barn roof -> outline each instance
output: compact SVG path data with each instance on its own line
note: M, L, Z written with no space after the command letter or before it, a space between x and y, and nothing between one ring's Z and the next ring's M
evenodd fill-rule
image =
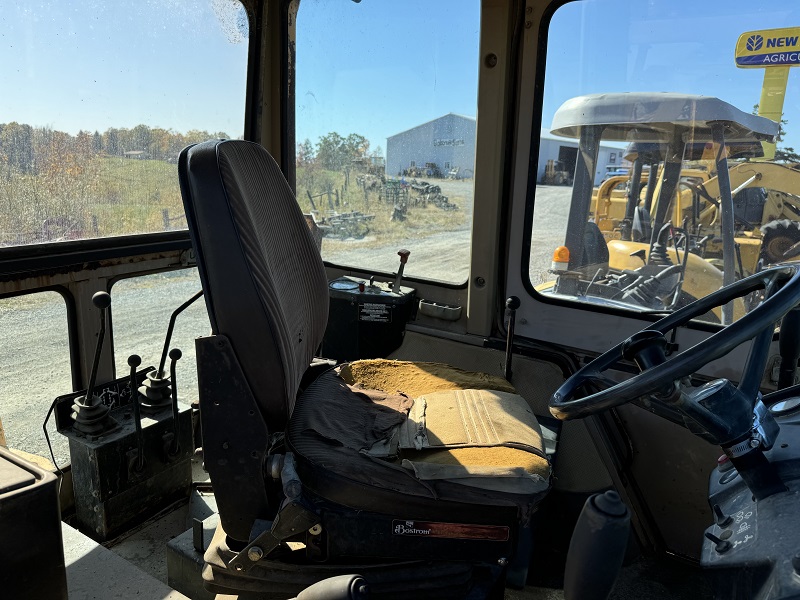
M449 116L453 116L461 118L473 122L477 121L475 117L460 114L451 112L444 115L436 118L407 129L402 131L398 133L387 137L389 139L396 137L407 132L429 124L434 122L445 118Z

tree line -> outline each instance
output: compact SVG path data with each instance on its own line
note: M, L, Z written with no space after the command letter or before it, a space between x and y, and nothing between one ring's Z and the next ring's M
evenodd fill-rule
M319 138L318 142L314 144L307 138L297 146L296 161L298 167L311 167L316 166L329 171L339 171L350 165L353 160L382 155L382 151L379 145L374 151L370 152L370 141L362 135L353 132L345 137L336 132L331 132Z
M0 123L0 167L4 167L7 177L13 172L24 174L37 175L54 167L53 163L68 159L84 160L96 156L132 156L174 162L182 148L189 144L213 138L229 138L225 132L211 132L200 130L190 130L184 134L172 130L140 124L132 128L109 128L102 132L80 131L74 135L48 127L34 127L30 125L11 122L6 124Z

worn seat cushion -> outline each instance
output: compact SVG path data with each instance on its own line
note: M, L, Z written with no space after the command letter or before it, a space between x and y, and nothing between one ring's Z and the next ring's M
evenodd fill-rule
M505 380L479 373L473 373L440 364L381 360L355 362L322 375L298 398L288 431L289 445L309 464L352 481L386 488L409 495L491 505L512 503L527 508L549 488L550 464L545 454L540 429L530 408ZM416 434L421 432L425 442L420 442Z

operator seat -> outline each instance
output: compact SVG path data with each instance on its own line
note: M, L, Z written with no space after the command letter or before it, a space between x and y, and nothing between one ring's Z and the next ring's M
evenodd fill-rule
M412 588L418 597L459 597L484 570L497 580L514 552L519 531L549 488L550 468L538 423L526 402L502 379L472 374L444 365L395 361L360 361L334 369L313 359L325 331L329 303L325 268L304 217L277 164L262 147L252 142L215 140L185 148L179 157L179 177L187 218L213 334L196 342L204 462L212 481L221 523L205 556L205 587L216 592L250 590L292 595L314 581L340 573L358 572L367 578L376 598Z

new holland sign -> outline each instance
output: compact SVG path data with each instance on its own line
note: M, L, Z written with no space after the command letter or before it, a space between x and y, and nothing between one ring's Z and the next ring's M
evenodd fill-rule
M800 66L800 28L785 28L747 32L739 36L736 46L735 55L736 66L744 68L752 67L787 66Z

